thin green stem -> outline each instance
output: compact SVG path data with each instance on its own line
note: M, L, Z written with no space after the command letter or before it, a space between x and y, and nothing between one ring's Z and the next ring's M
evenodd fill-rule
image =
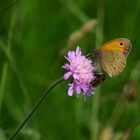
M127 101L125 97L124 99L124 93L122 93L119 99L118 100L118 101L115 106L109 121L108 124L109 125L111 125L113 129L114 127L115 129L115 127L118 123L123 113L123 112L125 109L128 102ZM130 74L129 81L137 81L140 76L139 72L140 66L140 62L138 61L136 65Z
M59 0L73 15L83 23L84 23L89 20L89 17L76 5L73 1L69 0L64 2L65 1Z
M110 119L107 125L112 127L114 129L117 124L119 121L122 115L122 114L126 107L127 103L127 101L124 97L124 93L122 93L115 106L111 116L110 115Z
M6 61L3 65L2 72L2 76L0 86L0 114L1 112L2 102L4 94L5 87L6 81L7 76L8 64ZM8 35L7 47L6 48L8 52L10 52L12 39L13 30L14 26L15 18L15 12L13 12L12 16L10 29Z
M4 53L7 58L10 65L13 70L14 73L17 79L23 93L25 97L26 101L26 105L29 106L30 106L30 104L28 92L24 83L17 68L14 60L11 54L7 49L5 45L2 41L1 39L0 41L0 47Z
M137 120L130 126L131 127L126 130L125 131L122 135L120 139L118 140L128 140L131 134L135 128L139 125L140 125L140 119Z
M92 105L91 121L91 135L90 139L93 140L97 140L98 134L98 127L99 129L98 122L98 114L99 110L100 96L100 88L99 86L96 90L96 93L94 95ZM96 27L96 41L95 48L98 48L101 44L103 40L103 33L104 17L104 0L100 0L98 6L97 15L98 25Z
M44 92L35 105L31 111L25 118L23 121L15 131L8 139L9 140L13 140L20 131L24 126L31 118L35 112L36 110L37 112L37 110L42 102L43 102L48 95L49 95L50 91L60 83L65 80L62 78L61 79L57 81L51 86L50 87L49 89Z
M0 115L1 113L1 112L3 100L4 93L6 80L7 76L7 64L6 62L3 66L2 71L2 76L0 86Z

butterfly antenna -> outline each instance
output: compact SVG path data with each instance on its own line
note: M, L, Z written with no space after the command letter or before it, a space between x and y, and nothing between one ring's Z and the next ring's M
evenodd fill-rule
M5 8L4 9L0 11L0 15L6 11L13 6L19 2L21 0L16 0L14 1Z

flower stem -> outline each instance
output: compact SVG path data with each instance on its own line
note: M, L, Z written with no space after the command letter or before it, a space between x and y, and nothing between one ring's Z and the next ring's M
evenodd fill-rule
M39 107L40 105L45 99L49 94L52 89L64 80L62 77L61 79L57 81L53 84L52 83L52 87L51 85L50 88L45 91L34 106L30 113L27 115L23 121L15 131L8 139L9 140L13 140L20 131L29 120L30 118L31 120L31 118L35 112Z
M100 88L99 86L96 90L96 94L94 95L92 105L91 120L91 130L90 134L91 132L90 140L96 140L98 139L99 129L98 114L99 116L98 112L99 114L100 100ZM99 0L98 2L97 17L98 25L96 27L96 39L95 48L97 48L101 46L103 40L103 36L104 22L104 12L105 4L105 0Z

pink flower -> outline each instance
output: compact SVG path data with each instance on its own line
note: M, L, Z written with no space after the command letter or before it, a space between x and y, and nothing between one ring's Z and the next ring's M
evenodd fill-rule
M72 51L68 51L67 57L64 57L69 61L63 67L63 68L68 71L64 74L64 79L72 78L72 82L69 85L68 95L71 96L72 96L74 91L76 91L77 95L79 96L82 91L83 95L88 96L92 93L94 88L91 83L93 83L94 79L96 78L94 74L96 71L97 70L93 67L92 62L91 60L87 58L83 55L82 54L80 47L77 47L76 52Z

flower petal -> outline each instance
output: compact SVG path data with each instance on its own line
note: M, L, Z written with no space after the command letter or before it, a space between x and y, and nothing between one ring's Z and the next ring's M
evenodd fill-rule
M61 66L66 70L70 70L70 65L68 64L64 64L64 66Z
M77 46L76 51L76 55L82 56L81 55L81 50L79 46Z
M68 53L68 57L70 60L71 62L74 58L75 60L75 52L73 51L69 51Z
M75 85L75 89L78 95L80 95L81 89L79 85Z
M73 74L73 77L75 80L78 79L78 75L77 74Z
M72 84L70 84L68 92L68 96L72 96L73 94L74 89L74 85Z
M67 79L72 75L72 72L68 72L66 73L65 73L63 78L66 80Z

